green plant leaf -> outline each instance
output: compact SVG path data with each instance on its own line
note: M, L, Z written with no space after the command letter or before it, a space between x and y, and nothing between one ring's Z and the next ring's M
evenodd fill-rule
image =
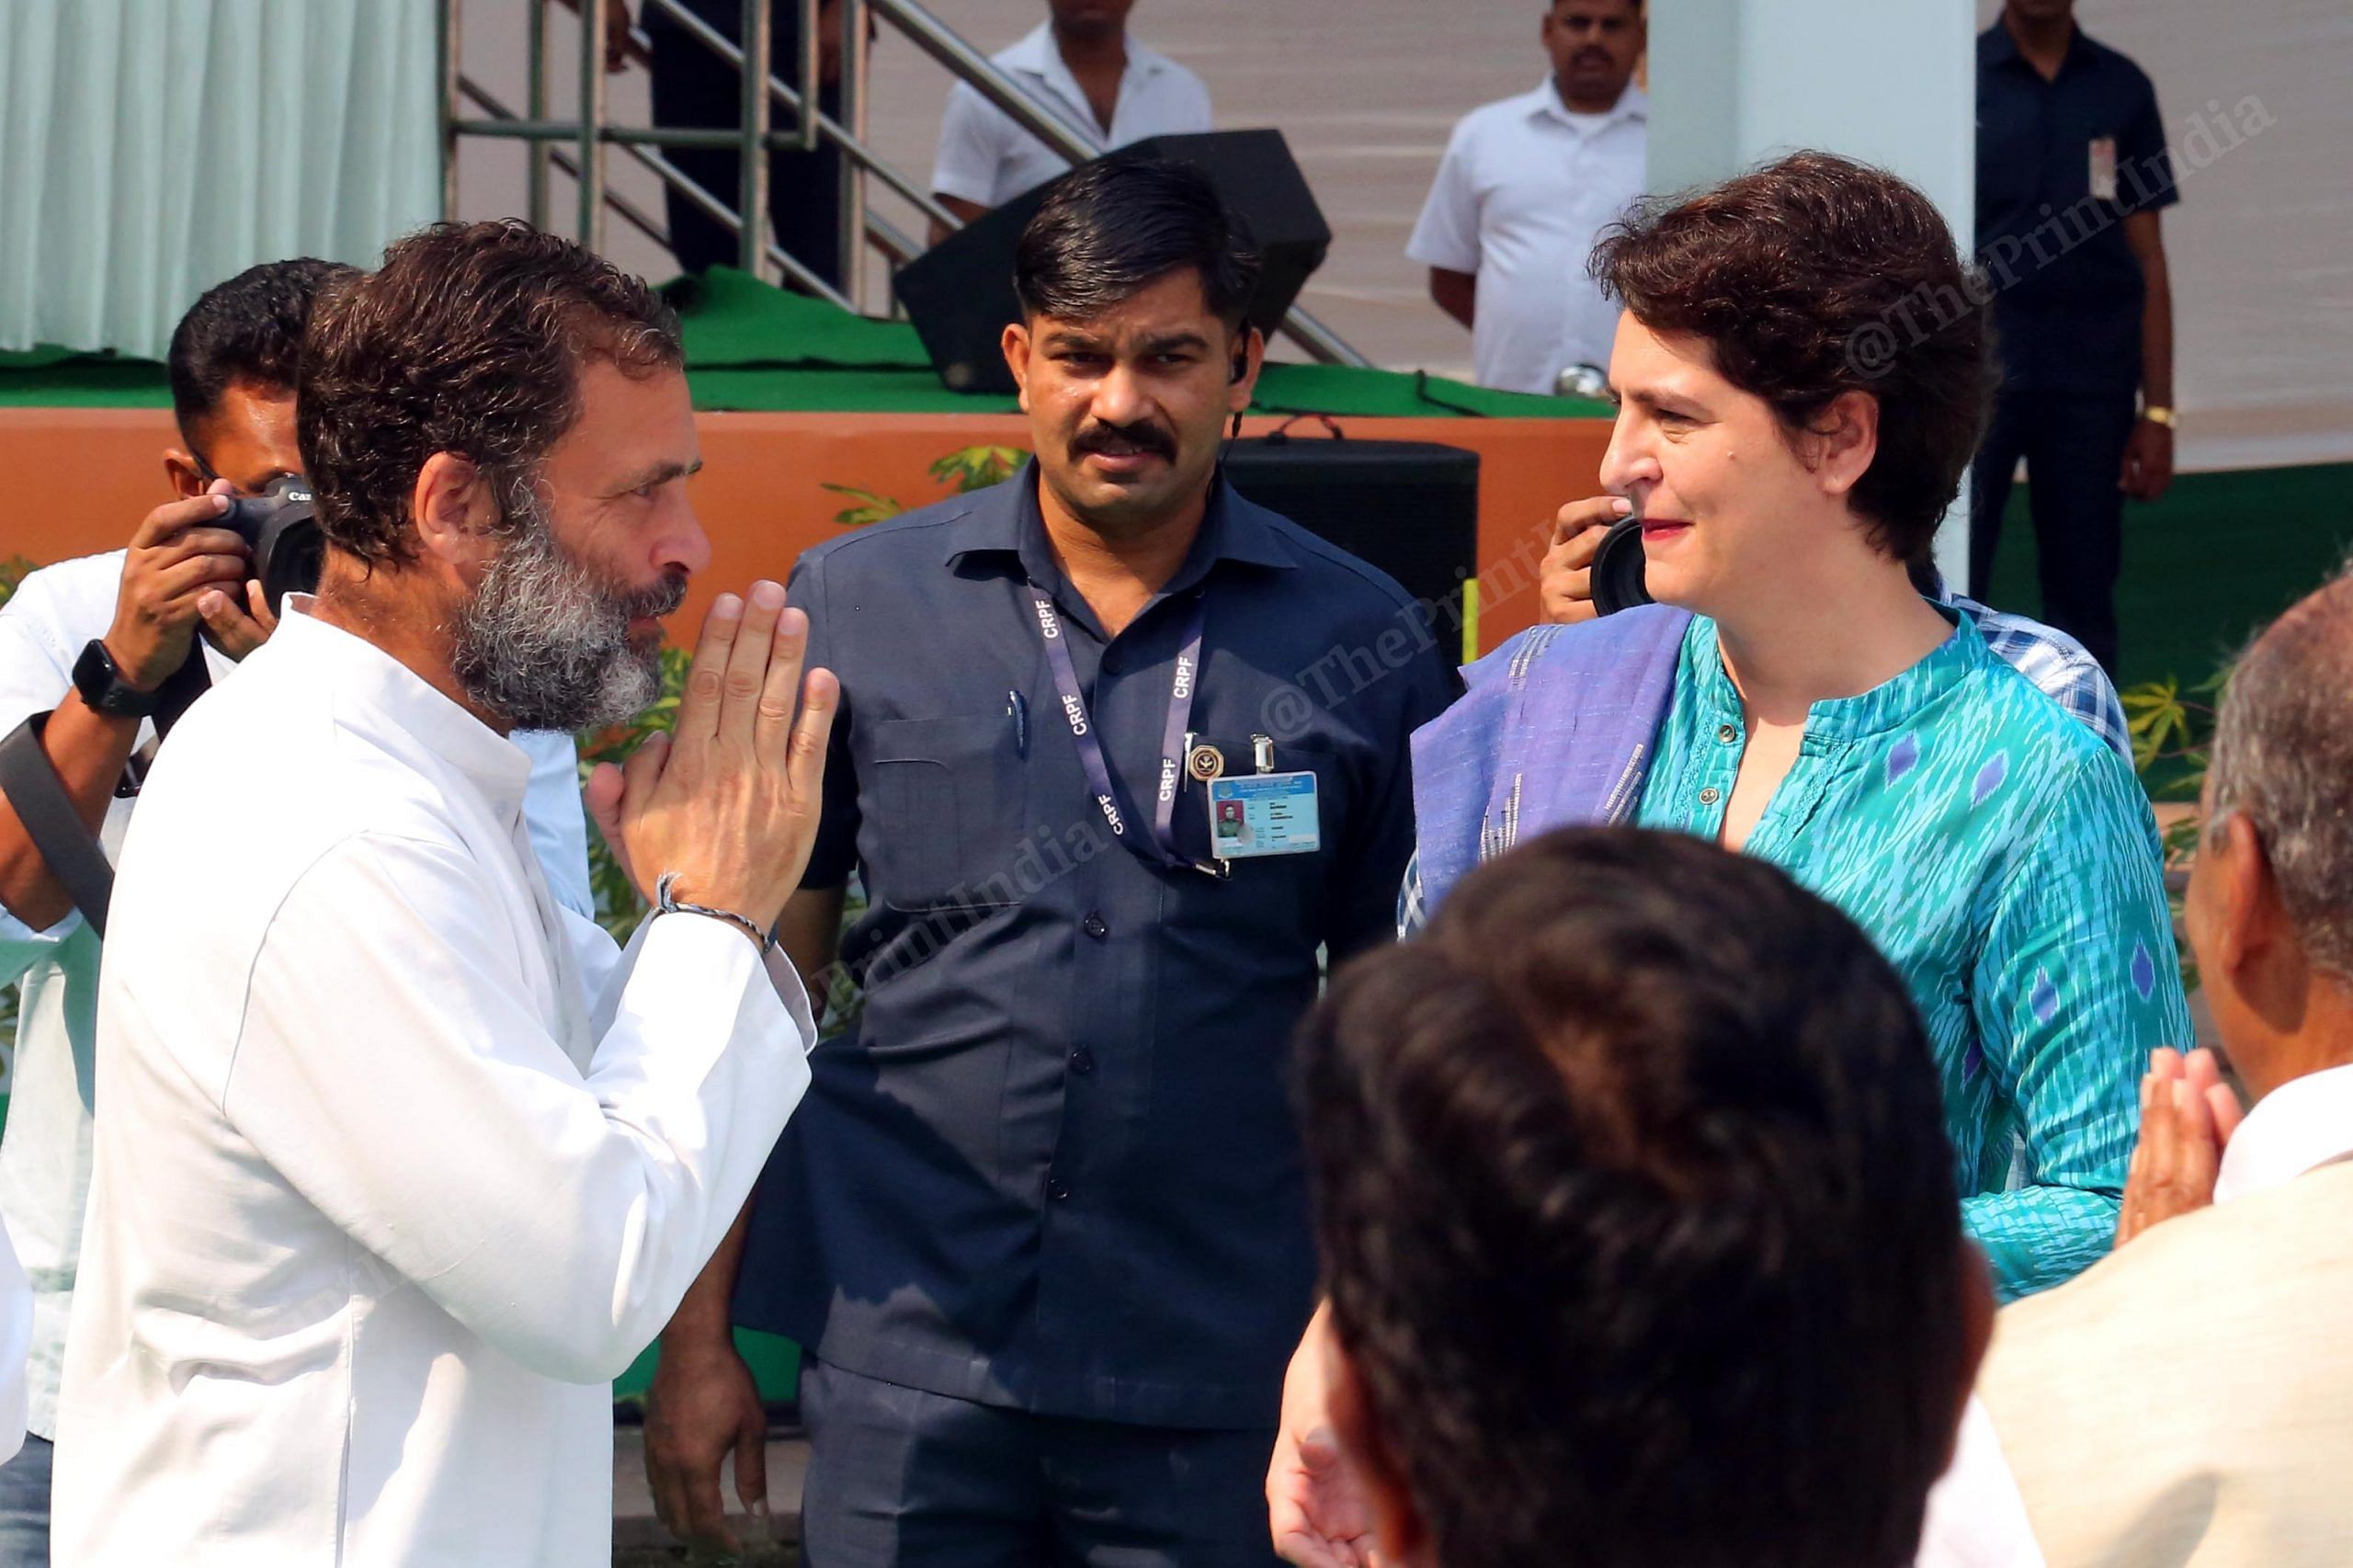
M600 763L622 764L649 735L673 728L691 658L686 649L665 643L661 651L662 693L642 714L625 723L580 732L575 736L582 784ZM587 849L590 886L598 922L618 940L625 943L647 908L591 818Z
M858 504L836 513L834 519L837 525L851 528L864 527L899 515L906 508L894 498L856 486L831 483L821 483L821 488L848 497Z
M1021 448L999 445L976 445L950 452L930 465L929 473L937 482L952 484L958 494L967 494L1002 483L1018 470L1030 455Z

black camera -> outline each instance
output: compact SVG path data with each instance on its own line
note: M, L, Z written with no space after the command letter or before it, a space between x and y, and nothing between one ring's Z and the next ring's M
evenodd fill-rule
M321 572L324 543L316 521L313 490L306 477L289 474L276 481L259 496L235 497L215 525L233 530L245 541L251 556L248 576L260 580L269 609L278 613L288 592L308 594L315 590Z
M1646 586L1646 555L1643 548L1640 516L1631 514L1609 526L1596 551L1590 577L1592 597L1597 615L1606 616L1626 608L1654 602Z

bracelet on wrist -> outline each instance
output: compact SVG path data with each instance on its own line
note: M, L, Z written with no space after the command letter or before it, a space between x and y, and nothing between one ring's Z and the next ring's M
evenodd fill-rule
M684 913L700 915L726 922L750 937L764 956L776 945L773 936L762 930L756 922L740 913L677 899L673 891L677 873L667 870L657 880L655 907L656 914Z

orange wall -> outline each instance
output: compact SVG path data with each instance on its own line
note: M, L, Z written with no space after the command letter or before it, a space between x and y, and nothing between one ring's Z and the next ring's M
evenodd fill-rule
M713 567L698 580L682 624L690 626L710 594L765 574L782 580L801 550L839 531L832 517L851 502L821 487L830 482L872 490L915 506L945 494L925 471L933 460L957 448L985 443L1027 445L1027 425L1018 415L713 414L699 416L706 468L695 483L694 501L715 542ZM167 410L0 409L0 471L13 474L19 496L0 524L0 557L20 554L45 562L119 546L146 512L167 497L159 454L175 437ZM1481 643L1489 647L1536 619L1535 573L1553 510L1564 500L1592 494L1609 428L1606 420L1345 419L1350 437L1440 442L1480 451L1483 461L1480 518ZM1279 423L1272 418L1245 421L1245 435L1264 434Z

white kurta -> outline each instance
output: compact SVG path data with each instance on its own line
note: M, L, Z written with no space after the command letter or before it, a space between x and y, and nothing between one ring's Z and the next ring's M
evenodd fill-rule
M654 918L625 951L551 899L522 825L525 756L372 645L300 612L189 716L161 756L131 827L114 894L99 998L97 1126L91 1204L66 1355L54 1501L56 1556L64 1564L588 1564L610 1560L610 1381L657 1333L732 1221L805 1085L813 1026L798 979L722 922L685 915Z
M36 932L0 909L0 984L18 983L20 1003L6 1133L0 1141L0 1210L33 1291L33 1324L27 1379L29 1431L53 1439L65 1334L76 1274L90 1174L98 942L77 911ZM117 551L60 562L29 574L0 611L0 734L12 730L29 714L54 709L71 689L73 664L87 642L106 634L115 616L126 551ZM517 733L513 739L533 762L524 813L543 870L560 903L593 915L577 756L570 734ZM137 801L136 796L111 800L102 824L101 843L110 858L118 852ZM201 644L210 680L223 683L240 667L208 644ZM153 744L153 725L142 721L137 742L142 751Z

